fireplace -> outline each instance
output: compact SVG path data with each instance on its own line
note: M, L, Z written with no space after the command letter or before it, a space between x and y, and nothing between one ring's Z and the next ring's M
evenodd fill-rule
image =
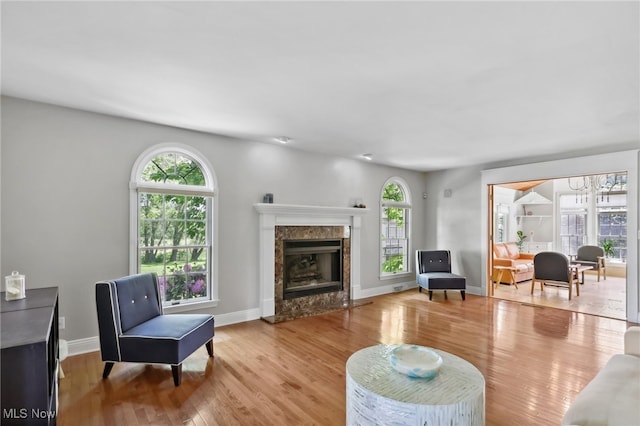
M331 310L336 306L343 306L360 297L360 249L362 217L368 212L365 208L291 205L260 203L254 205L259 214L260 248L259 278L260 282L260 317L269 322L276 322ZM340 241L342 253L340 269L341 273L341 286L336 285L338 280L334 274L330 274L323 285L335 287L328 291L312 294L294 293L294 296L285 298L284 284L285 262L285 241L304 241L314 244L319 241ZM316 286L316 290L320 290L323 286ZM330 247L333 243L323 243Z
M287 299L343 290L342 275L343 244L341 239L321 239L317 240L284 240L284 265L283 298Z

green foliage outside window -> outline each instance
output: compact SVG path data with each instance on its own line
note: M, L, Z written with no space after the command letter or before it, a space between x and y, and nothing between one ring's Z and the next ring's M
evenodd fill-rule
M395 255L383 262L382 268L383 272L391 273L400 271L404 270L404 255Z
M168 187L163 193L147 192L138 192L139 208L139 239L141 272L154 272L158 275L164 302L175 302L184 299L206 296L207 292L207 220L207 196L171 194ZM142 177L146 182L196 186L205 186L205 178L198 164L190 158L176 153L163 153L149 162L142 173Z
M395 201L399 202L404 201L404 195L399 185L395 183L391 183L385 187L383 195L383 200L388 201ZM389 221L394 221L398 227L402 227L404 223L404 209L395 207L386 207L385 210L385 214Z
M388 224L393 224L398 228L403 228L405 221L405 213L406 209L403 207L384 207L384 214ZM389 273L404 271L404 254L394 254L392 255L388 255L382 265L382 272ZM405 201L405 197L401 187L396 183L389 183L384 189L382 197L383 201L390 201L401 202ZM389 240L390 235L382 235L383 240Z

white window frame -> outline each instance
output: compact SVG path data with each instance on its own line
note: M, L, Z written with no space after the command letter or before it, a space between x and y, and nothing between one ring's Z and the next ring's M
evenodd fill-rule
M130 225L129 274L138 274L139 259L138 238L139 229L138 224L139 211L138 206L138 191L144 192L167 193L183 195L194 195L210 197L208 214L209 220L207 233L208 243L211 247L210 259L209 284L209 300L169 306L164 306L163 311L167 313L173 313L197 310L218 306L218 225L217 180L213 168L204 155L190 146L174 143L166 143L153 146L144 151L137 159L133 166L129 184L130 194ZM199 166L204 176L205 182L204 186L183 185L171 183L165 183L147 182L142 179L142 173L147 164L154 158L164 153L180 153L194 160Z
M383 280L409 276L412 274L412 266L413 260L411 244L412 207L411 198L411 193L408 185L405 180L399 177L390 177L382 186L379 197L380 202L379 215L379 230L382 229L384 216L384 208L389 207L404 208L406 212L405 222L406 248L407 251L405 260L406 264L406 270L401 272L383 272L383 261L381 257L382 249L382 237L379 238L379 245L378 256L380 256L380 260L378 264L379 278ZM392 183L398 184L405 196L405 201L401 202L390 201L383 199L385 188Z

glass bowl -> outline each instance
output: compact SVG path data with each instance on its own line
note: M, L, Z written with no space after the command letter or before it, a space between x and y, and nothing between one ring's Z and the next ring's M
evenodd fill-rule
M411 378L416 378L427 379L435 377L438 373L443 361L440 355L431 349L417 345L403 344L393 349L390 354L390 362L392 367L398 372L406 375Z

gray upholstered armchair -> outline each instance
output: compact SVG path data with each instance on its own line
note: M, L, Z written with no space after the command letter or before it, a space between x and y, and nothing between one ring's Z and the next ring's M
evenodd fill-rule
M575 284L576 290L576 295L579 296L579 291L577 271L571 267L569 259L565 254L557 252L540 252L535 255L534 260L534 274L531 283L531 294L533 294L535 283L539 281L541 291L544 291L544 285L548 285L567 287L569 291L569 300L571 300L573 287Z
M213 356L214 316L204 314L186 314L164 315L161 302L156 274L149 273L129 276L112 281L98 282L95 286L101 353L105 366L102 378L107 378L116 362L127 362L169 364L172 368L175 387L180 385L182 373L182 362L202 345L206 345L209 356Z
M604 278L606 281L605 253L602 247L590 245L583 245L577 249L577 255L572 260L572 264L579 264L592 267L593 269L597 271L597 281L600 281L601 270Z

